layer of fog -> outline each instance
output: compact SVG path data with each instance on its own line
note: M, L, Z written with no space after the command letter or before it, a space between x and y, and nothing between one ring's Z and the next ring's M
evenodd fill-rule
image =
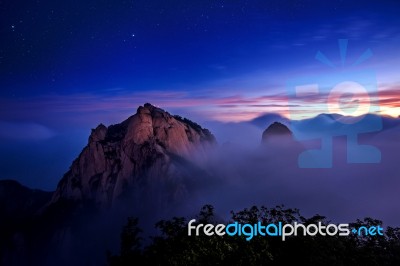
M115 204L113 209L92 217L78 218L78 227L70 233L71 228L63 228L54 235L62 235L54 246L46 251L50 255L42 265L53 265L56 260L61 265L79 264L85 258L95 263L105 262L105 251L109 250L114 254L118 252L120 232L128 216L139 218L140 226L144 231L143 237L156 234L154 223L161 219L166 219L176 216L194 217L205 203L213 205L218 216L225 221L229 220L231 210L237 211L254 205L272 207L283 204L287 207L300 209L301 214L307 217L317 214L323 215L334 222L350 223L359 218L370 217L382 220L385 226L400 226L400 208L398 204L400 197L400 166L399 162L400 146L400 127L395 123L376 133L360 135L358 142L373 145L379 149L382 157L381 162L368 164L351 164L347 162L347 141L346 136L333 137L333 167L324 169L300 168L298 162L299 154L309 148L317 149L321 144L318 138L305 142L298 142L290 138L276 138L265 144L261 143L262 132L272 121L257 121L261 123L240 123L232 124L211 123L205 124L217 138L218 146L207 154L194 162L177 159L172 160L175 173L167 178L161 173L159 180L147 180L143 177L144 187L140 183L121 204ZM295 134L295 140L301 127L283 120ZM165 199L180 193L183 195L172 203ZM314 136L325 125L314 123ZM329 136L329 131L325 131L325 137Z
M102 223L116 230L122 226L128 215L139 218L141 228L148 234L157 234L153 224L160 219L168 219L174 216L184 216L189 219L194 217L205 203L213 205L218 216L227 222L230 216L230 211L238 211L254 205L272 207L282 204L289 208L298 208L303 216L308 217L319 214L334 222L341 223L350 223L359 218L370 217L384 221L384 226L400 226L400 208L397 203L400 199L400 165L397 158L400 153L400 128L396 125L373 134L360 134L358 143L372 145L380 151L381 159L380 163L348 163L347 158L348 145L346 136L333 137L332 150L332 168L300 168L298 159L300 154L306 150L320 148L320 139L304 142L296 141L296 134L291 138L281 137L273 138L267 143L261 143L263 127L249 123L223 124L215 123L207 125L215 135L219 145L205 156L200 157L195 163L181 160L172 161L177 172L171 176L152 182L147 182L147 186L132 192L127 204L115 205L112 222L105 218ZM183 196L169 205L168 198L184 191ZM296 133L296 125L285 123ZM114 233L114 242L118 238ZM325 137L330 135L328 130Z
M381 153L381 161L377 163L348 163L347 156L348 145L346 136L337 136L333 137L332 151L333 155L332 167L323 169L313 168L300 168L298 160L300 154L310 148L319 149L321 144L320 139L311 140L306 142L299 142L289 139L277 139L266 145L261 144L262 129L249 123L227 124L222 131L216 126L213 131L218 139L225 139L218 150L211 155L206 167L213 177L220 181L219 186L210 187L204 186L203 198L198 202L213 204L220 213L227 216L230 210L237 210L254 205L264 205L272 207L278 204L283 204L288 207L297 208L306 216L320 214L335 222L351 222L358 218L371 217L383 220L385 225L391 225L400 226L400 208L397 203L400 199L400 166L399 162L400 148L400 127L396 124L374 133L360 134L357 141L362 144L375 146ZM298 124L292 124L292 129L295 133L295 138ZM320 130L322 125L317 125L314 130ZM328 137L331 132L325 131Z

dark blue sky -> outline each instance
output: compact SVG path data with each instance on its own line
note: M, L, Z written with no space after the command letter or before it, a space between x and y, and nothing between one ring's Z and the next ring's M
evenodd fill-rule
M348 39L347 62L353 62L369 48L374 55L362 65L375 71L378 87L385 99L384 113L396 116L400 114L398 99L400 30L400 4L396 1L224 1L220 0L178 1L54 1L39 1L0 1L0 121L2 141L47 141L58 136L76 135L80 146L86 139L88 130L100 123L117 123L134 113L138 105L149 102L200 122L209 120L232 121L248 120L264 113L275 112L287 115L288 96L286 88L286 81L301 76L329 74L330 68L315 60L316 51L321 51L337 65L341 65L337 39Z
M66 1L62 2L46 1L2 1L0 15L1 30L0 59L1 81L1 96L6 98L35 96L53 93L66 94L86 92L92 92L104 95L111 94L109 89L120 88L133 92L151 90L177 90L198 84L202 85L214 81L253 73L262 69L280 73L290 68L295 68L304 63L310 63L314 52L323 49L340 38L347 38L355 42L356 47L367 48L375 41L387 46L388 38L393 38L398 28L400 5L395 1L325 1L213 1Z

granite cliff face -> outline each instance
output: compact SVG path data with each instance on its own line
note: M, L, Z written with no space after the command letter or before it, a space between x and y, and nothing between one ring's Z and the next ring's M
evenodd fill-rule
M178 200L188 192L186 185L182 180L189 177L185 176L185 167L194 167L206 157L207 150L216 144L215 138L210 132L191 121L178 116L174 116L165 111L150 104L139 107L136 114L121 123L107 127L101 124L97 128L92 130L88 143L79 156L72 164L69 170L60 181L52 199L52 204L64 199L76 201L90 200L101 206L111 206L117 199L135 189L150 197L154 194L161 201ZM161 185L168 187L168 195L163 198L156 195Z

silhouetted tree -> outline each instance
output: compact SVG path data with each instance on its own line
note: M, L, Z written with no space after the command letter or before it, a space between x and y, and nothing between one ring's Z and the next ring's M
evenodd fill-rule
M359 235L353 234L346 236L322 236L318 234L314 236L305 236L301 234L296 237L289 237L283 242L280 237L268 236L256 236L250 241L246 241L245 236L207 236L203 234L196 236L188 236L187 225L189 221L182 217L175 217L170 220L164 220L157 223L156 228L160 230L160 235L153 237L151 244L144 248L140 248L140 230L137 226L137 219L129 218L121 233L121 253L117 256L109 256L109 265L173 265L290 265L294 264L311 265L400 265L400 229L388 227L384 236ZM316 215L309 218L303 217L297 209L286 208L281 205L274 208L260 207L254 206L238 212L231 212L231 220L243 224L255 224L259 221L263 224L276 223L290 223L297 222L305 225L321 223L326 226L330 223L324 216ZM213 206L205 205L196 218L197 224L218 223ZM358 228L362 226L382 226L382 222L371 218L366 218L350 224L351 228Z
M138 218L129 217L126 225L122 229L120 237L121 244L120 251L120 256L113 256L110 254L108 254L108 259L109 265L132 265L132 262L142 259L141 249L140 251L142 238L139 236L142 231L138 226Z

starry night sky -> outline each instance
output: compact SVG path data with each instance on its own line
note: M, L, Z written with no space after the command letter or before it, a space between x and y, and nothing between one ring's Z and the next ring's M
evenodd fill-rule
M169 1L44 1L0 1L0 121L2 141L17 140L47 140L59 134L75 134L81 139L87 138L87 131L100 123L110 124L119 122L135 112L138 105L149 102L176 114L186 116L198 122L213 120L226 121L243 121L271 112L287 114L288 96L286 92L286 80L301 76L326 74L333 70L314 59L317 51L323 52L334 64L341 65L337 39L349 39L347 61L354 62L368 48L374 55L362 65L375 71L378 87L384 100L381 109L384 114L398 116L400 112L398 68L400 60L400 4L396 1L299 1L295 0L245 1L200 0L196 1L173 0Z

